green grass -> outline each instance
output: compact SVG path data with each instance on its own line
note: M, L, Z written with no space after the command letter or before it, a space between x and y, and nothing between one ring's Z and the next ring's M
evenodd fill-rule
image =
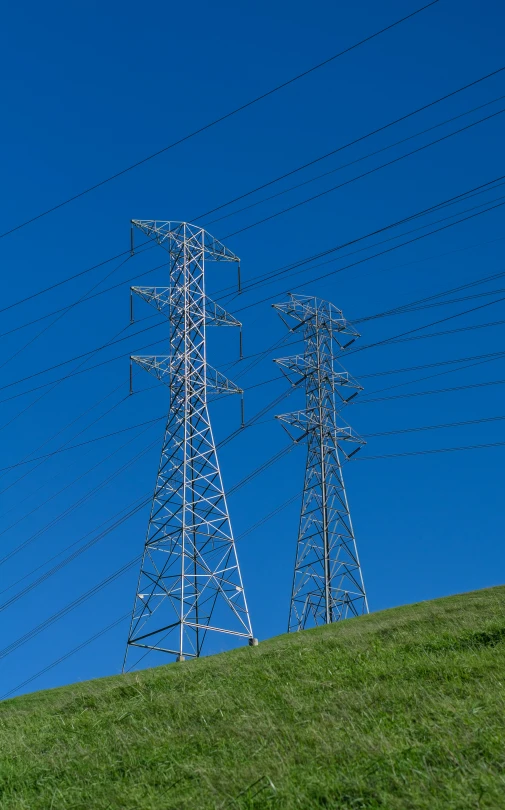
M0 704L0 808L35 810L178 809L231 808L331 808L337 810L457 810L471 808L505 808L505 586L391 610L302 633L276 637L255 648L243 648L217 656L23 696Z

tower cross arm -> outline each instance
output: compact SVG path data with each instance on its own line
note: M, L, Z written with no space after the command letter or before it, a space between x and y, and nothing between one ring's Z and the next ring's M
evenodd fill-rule
M161 356L156 355L152 356L131 356L131 362L136 364L148 372L169 387L174 378L184 378L184 369L179 365L175 368L175 363L171 363L171 357L166 355ZM205 386L208 393L221 394L242 394L243 390L238 386L227 378L221 372L206 363L201 365L198 371L203 386ZM203 383L203 372L205 368L205 380Z
M175 308L171 295L170 287L131 286L131 292L137 295L167 317L170 318L171 307ZM230 314L223 307L205 295L205 325L230 326L240 327L242 323ZM182 306L180 310L182 313Z
M292 377L299 377L304 379L311 374L321 373L322 377L335 386L342 386L353 389L357 391L363 390L363 386L351 375L346 371L338 372L333 370L331 360L326 363L318 364L316 360L310 356L298 355L294 356L281 358L274 358L273 362L279 365L287 378L293 383Z
M277 310L288 327L292 331L299 329L301 325L305 324L317 318L318 328L327 330L339 344L342 349L361 336L351 322L344 318L342 311L330 302L325 301L312 296L289 294L288 301L274 304L273 308ZM343 345L339 339L341 335L349 336L352 340ZM293 319L297 324L292 326L287 319Z
M288 432L292 439L297 443L303 440L308 434L321 428L321 417L319 409L303 409L298 411L277 415L274 417L283 423L283 426L287 425L302 431L302 435L294 438L290 431ZM335 440L339 442L343 441L350 442L363 446L367 442L348 425L334 425L331 432ZM323 421L327 421L331 424L332 416L332 412L322 413Z
M207 259L214 261L240 262L240 258L218 240L202 228L193 224L179 221L139 220L133 219L131 224L139 229L146 235L160 245L167 247L173 258L177 257L183 249L194 251L203 252Z

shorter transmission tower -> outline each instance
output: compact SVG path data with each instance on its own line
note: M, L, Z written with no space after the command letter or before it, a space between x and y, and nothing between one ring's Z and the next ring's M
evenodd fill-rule
M170 329L170 353L165 356L131 357L132 361L169 386L170 404L125 656L132 647L175 655L177 660L199 656L208 633L217 633L247 640L252 647L256 645L252 630L208 409L210 395L242 394L242 390L207 363L206 352L206 327L210 325L242 327L240 323L205 294L205 269L208 261L238 264L238 257L202 228L183 222L133 221L134 225L169 252L170 286L160 287L133 287L132 291L168 318Z
M300 630L310 626L330 623L368 612L368 606L342 471L342 463L356 453L365 442L340 418L340 410L363 389L347 372L335 370L335 348L340 352L348 347L360 335L333 304L314 297L290 294L288 302L273 305L292 332L302 331L305 346L303 354L275 360L293 386L305 383L306 409L277 416L294 442L307 442L307 457L288 628L288 632ZM296 428L297 436L293 435L290 428Z

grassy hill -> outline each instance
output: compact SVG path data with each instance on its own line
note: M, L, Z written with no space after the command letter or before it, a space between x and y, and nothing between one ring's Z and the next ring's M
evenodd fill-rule
M7 809L79 810L241 808L372 810L505 808L505 586L404 607L264 642L256 649L243 648L217 656L24 696L0 704L0 808Z

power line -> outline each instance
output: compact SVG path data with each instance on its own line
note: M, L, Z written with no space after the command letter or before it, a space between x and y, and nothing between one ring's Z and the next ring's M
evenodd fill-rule
M59 286L77 278L112 261L125 256L130 256L130 251L123 251L122 253L118 254L107 259L85 270L64 279L37 292L23 298L1 309L0 308L0 313L5 311L11 308L19 305L36 297L54 289ZM389 124L374 131L359 139L358 141L384 129L394 124L399 122L405 118L415 114L428 107L438 103L443 100L472 86L505 70L505 67L502 67L491 73L486 75L455 91L430 103L407 115L401 118L397 119ZM156 246L152 244L147 240L136 247L136 253L141 253L151 249ZM0 337L10 334L14 331L23 328L28 325L36 322L50 316L49 314L33 320L14 329L0 335ZM50 314L57 314L62 311L63 311L68 307L64 307ZM221 206L218 207L221 208L234 202L236 200L232 200L232 201L225 203ZM120 285L113 285L113 286L103 291L103 293L114 288ZM346 148L352 144L350 143L334 151L336 151ZM275 179L264 185L269 185L272 183L277 182L277 179L283 179L279 178ZM297 171L311 164L309 163L302 167L293 171ZM328 153L328 155L321 157L316 160L320 160L333 153ZM96 296L86 296L84 299L85 300ZM67 306L72 306L80 302L71 302L73 303ZM148 274L148 273L152 271L148 271L140 276ZM138 276L134 276L131 280L140 277ZM143 247L145 250L138 250ZM101 292L96 295L101 295ZM291 172L287 174L294 173ZM358 142L356 141L351 143Z
M439 233L450 228L501 207L505 204L505 202L500 202L482 211L479 211L470 215L411 239L405 241L364 258L348 264L329 272L310 279L310 283L314 283L335 274L359 265L378 257L387 254L405 246L417 242L434 234ZM275 293L260 300L251 303L235 310L234 314L238 313L271 300L278 297L279 293ZM307 281L294 285L290 285L291 290L298 289L306 285Z
M115 526L119 525L119 519L122 518L127 507L122 507L119 511L95 527L54 554L7 586L0 591L1 596L35 574L43 568L51 563L63 554L76 546L81 542L85 540L95 533L101 530L113 521L113 525L109 528L112 530ZM145 499L145 504L147 504L149 499L144 496L135 502L136 507Z
M12 400L29 394L53 384L55 382L60 382L68 379L94 370L117 360L130 356L130 352L127 352L96 364L87 368L68 373L55 381L47 382L35 387L0 400L0 404L11 401ZM162 342L166 342L164 338L138 348L137 351L141 351L148 348L155 346ZM162 325L160 322L158 326Z
M164 324L163 321L144 328L132 334L106 342L106 343L66 360L60 362L40 371L31 374L0 387L0 391L27 381L41 375L57 369L72 362L89 356L104 350L125 341L136 337L140 334L158 327ZM155 316L149 316L150 318Z
M47 459L59 454L83 447L130 431L148 425L164 420L167 416L163 415L122 429L104 434L73 445L69 445L40 456L20 461L5 467L0 467L0 472L6 471L38 461ZM492 360L505 356L505 351L496 352L450 359L433 363L398 368L369 373L359 374L359 379L365 379L391 375L461 363L476 360ZM265 384L285 380L281 375L246 387L243 391L247 391ZM274 346L248 357L263 356L275 350L279 346ZM298 340L285 344L289 347L302 342ZM417 381L409 381L409 384ZM381 434L369 434L373 435L383 435Z
M77 444L64 447L40 456L25 460L0 468L0 472L13 469L41 460L45 460L61 453L66 452L86 446L96 442L116 436L143 426L153 424L167 418L162 416L143 422L100 436L92 438Z
M443 361L438 361L434 363L424 364L413 366L387 370L365 374L358 374L360 379L364 379L403 373L449 365L457 364L463 362L478 360L486 361L496 359L505 356L505 351L496 352L451 359Z
M53 290L56 288L76 279L117 259L131 255L131 249L129 249L106 259L84 270L63 279L51 285L36 292L26 296L0 309L0 314ZM146 246L146 250L152 249L156 246L151 244L149 240L147 240L139 246Z
M125 263L129 261L131 257L129 256L125 258L106 275L105 278L102 278L97 282L84 294L75 302L71 304L63 311L56 315L53 321L42 328L40 332L30 338L26 344L20 348L16 350L14 354L9 358L0 364L0 369L2 368L10 362L36 341L39 337L50 329L70 311L83 301L86 296L92 293L107 279L120 269Z
M82 197L161 155L183 143L265 99L345 55L410 19L425 10L438 3L439 0L431 0L431 2L401 18L315 65L232 110L138 161L59 203L47 209L2 233L0 239L15 232Z
M461 371L495 361L503 357L501 353L496 353L494 356L478 359L474 362L469 362L465 365L460 365L455 368L446 369L440 372L400 383L383 388L374 390L368 393L372 395L372 396L378 393L416 384L420 382L453 373L457 373Z
M135 558L106 579L66 606L33 629L16 640L2 650L0 650L0 660L16 650L25 643L44 630L53 623L81 604L108 584L109 584L131 567L140 559L140 555ZM275 406L279 400L286 397L290 392L288 391L283 393L280 398L278 397L268 406L264 408L254 417L249 420L249 425L270 408ZM275 458L263 463L260 467L265 468L269 466L287 452L288 448L280 453L277 453ZM234 487L234 491L249 481L257 473L255 470L254 474L250 474ZM235 431L224 440L219 443L217 447L222 446L234 438L239 431ZM5 561L5 558L1 562Z
M433 212L437 209L448 204L453 201L462 201L464 197L475 191L503 179L503 175L479 186L463 192L455 197L442 201L414 214L344 243L341 243L323 251L292 263L272 272L256 277L258 280L244 287L241 294L247 292L254 286L263 286L263 282L279 277L288 273L292 276L292 271L298 268L364 240L399 226L407 222ZM357 261L317 277L311 281L316 281L360 264L414 242L463 222L481 215L502 206L496 205L435 230ZM235 311L239 312L270 300L278 294L275 294L245 306ZM314 269L314 267L308 267L307 272ZM305 282L296 286L296 288L303 286ZM400 238L405 234L399 234L396 238Z
M363 438L374 438L411 433L420 432L466 426L496 422L505 420L505 414L492 417L487 417L476 419L431 425L427 425L394 430L385 431L363 434Z
M64 567L77 559L78 557L135 515L145 506L149 503L150 498L145 498L125 515L119 519L112 525L97 535L93 537L86 543L78 548L50 569L42 574L0 605L0 612L7 609L47 580L52 576L60 572Z
M49 571L44 573L35 581L31 583L0 605L0 612L13 604L51 576L57 573L68 564L72 562L79 556L136 514L152 500L150 496L144 497L126 514L117 519L114 524L107 528L62 560ZM229 497L289 453L292 448L291 444L280 450L235 484L228 492ZM95 529L85 535L83 539L99 529ZM39 569L52 560L55 557L38 567ZM67 548L76 546L76 541ZM9 590L11 586L4 590Z
M44 533L81 506L98 492L108 485L108 484L154 447L158 440L158 438L122 465L98 484L58 515L50 520L50 522L34 533L21 543L12 549L0 559L0 566L4 564L13 557L29 545ZM130 440L118 448L85 473L84 473L57 493L59 494L95 469L133 441ZM3 530L0 534L4 534L11 529L28 516L26 515L15 523ZM146 431L142 431L133 440L143 433ZM41 507L37 507L34 511Z
M47 666L37 672L2 696L2 700L7 698L15 692L32 682L39 677L91 643L119 624L131 615L129 611L111 624L94 634L89 638ZM237 537L236 542L240 541L263 525L269 520L278 514L299 498L301 493L297 493L288 499L243 532Z
M403 457L412 456L429 455L462 451L468 451L482 449L501 447L505 446L505 441L501 442L495 442L483 444L433 449L387 454L372 456L360 456L355 460L364 461Z
M398 118L369 132L364 135L289 171L226 202L195 217L196 221L204 218L247 197L297 173L309 167L367 139L379 133L464 91L500 73L505 70L505 65L481 77Z
M415 335L410 337L396 338L388 339L387 344L380 344L384 346L393 345L399 343L428 339L435 337L450 335L458 333L476 330L483 328L488 328L505 324L505 319L467 326L448 330L443 330L423 335ZM372 344L367 344L362 347L362 349L371 348L380 345L379 344Z
M490 106L504 99L505 95L500 95L492 100L476 106L429 127L423 129L378 149L372 151L320 174L314 176L296 184L230 212L207 223L206 226L213 224L232 217L296 190L362 162L430 132L478 111ZM457 134L458 130L446 137ZM325 191L323 194L329 193Z
M106 627L94 634L89 638L30 677L3 695L1 699L4 700L17 691L27 685L77 652L81 650L128 618L131 612L128 612ZM285 509L299 497L301 493L297 493L282 504L251 526L237 537L237 542L243 539Z
M201 215L197 219L202 218L247 196L270 185L327 157L386 129L412 116L500 73L505 69L505 67L501 67L481 77L405 115L385 125L378 128L343 146L287 173L264 184ZM0 313L40 295L98 268L111 261L131 254L128 249L89 268L28 296L1 309ZM136 247L136 253L142 247L147 246L146 249L152 249L153 245L147 240Z
M453 203L474 195L503 179L505 174L494 179L427 208L408 217L388 225L363 236L301 260L293 264L272 273L260 274L252 279L250 283L242 290L243 294L256 285L263 279L268 279L277 274L281 275L297 267L368 238L422 216L439 208L448 206ZM140 278L166 265L165 261L164 263L141 274L137 274L126 280L92 295L87 295L55 311L32 320L1 334L1 338L53 315L67 310L78 304L83 303L116 288L124 283ZM125 251L83 271L11 304L1 309L0 313L51 290L77 277L123 256L130 256L130 251ZM146 246L144 251L156 247L149 239L140 246ZM231 289L227 286L223 291Z
M505 276L505 271L501 271L484 277L480 277L464 284L453 287L407 303L391 309L367 316L352 320L354 324L361 323L395 314L400 314L404 312L417 311L417 305L431 302L438 298L474 287ZM504 290L501 289L494 292L501 292ZM411 309L416 306L416 309Z
M445 393L493 386L500 385L505 383L505 379L501 379L499 380L489 381L439 389L424 391L407 393L384 397L366 399L362 399L352 404L368 404L373 402L392 401L390 400L404 399L430 395L436 395Z
M505 446L505 442L495 442L483 444L426 450L368 456L356 456L353 461L363 461L434 454L492 448ZM106 627L101 630L79 645L27 679L3 695L1 699L6 699L17 691L91 643L130 616L130 611ZM246 536L277 514L298 498L301 494L297 493L281 505L244 532L237 540ZM137 558L126 565L130 568L139 559ZM120 569L117 575L121 575L124 569Z
M411 304L402 305L397 308L360 319L360 323L379 319L380 318L412 313L436 307L445 306L494 295L505 292L505 287L495 289L447 300L438 301L432 300L419 305ZM469 286L469 287L488 282L490 278L485 278L463 286ZM447 291L436 294L429 297L433 299L439 298L450 293ZM504 276L505 272L502 272L494 276Z
M125 573L139 561L140 557L138 554L137 556L122 566L96 585L53 614L26 633L5 647L0 652L0 660L8 656L55 622L66 615L72 610L79 606Z
M135 281L155 271L167 266L167 261L159 265L148 270L130 277L95 293L83 297L49 313L47 313L10 329L6 332L0 333L0 339L37 323L61 312L65 312L78 305L92 300L111 291L120 287L124 289L124 286L132 281ZM153 248L157 245L149 245Z
M225 239L228 239L259 225L272 220L299 207L322 197L336 190L397 163L406 158L421 152L456 135L466 131L482 123L492 119L504 113L505 108L502 109L466 126L419 147L405 154L392 159L357 176L342 182L311 197L294 204L284 209L226 235Z
M438 203L399 221L390 224L380 229L326 251L319 253L276 271L280 275L322 256L364 240L372 236L405 223L413 219L421 217L440 208L449 206L465 198L469 198L490 189L490 185L496 188L504 184L497 181L503 180L505 174L473 188L467 190L453 197ZM128 279L91 295L87 295L50 313L38 317L0 334L0 338L8 335L41 321L49 317L66 311L73 307L113 290L128 282L135 280L166 266L167 261L140 274L136 274ZM261 284L262 279L268 280L272 277L271 273L257 275L242 289L242 293L248 292L252 288ZM153 248L157 246L148 240L145 244ZM227 287L217 292L223 292L232 288ZM15 306L22 302L16 302L10 306Z
M375 343L365 345L349 352L350 354L387 343L402 342L397 339L411 333L445 321L494 304L502 302L503 298L481 305L429 323L415 329L407 331ZM121 358L129 355L126 353L101 362L85 369L72 372L55 381L49 382L4 399L0 400L0 404L11 400L20 396L26 395L56 382L62 381L74 376L90 371ZM430 235L453 225L459 224L464 221L473 218L474 215L461 219L442 228L437 229L421 236L380 252L354 263L348 265L312 280L316 281L340 271L344 270L393 250ZM76 357L71 358L46 369L0 387L0 390L13 386L26 381L32 378L48 372L79 358L97 352L114 344L108 343ZM273 297L277 297L277 293L259 301L249 304L235 311L238 312L272 299ZM134 337L144 332L157 327L163 325L163 321L139 331L120 340L125 340L129 337ZM466 329L479 328L479 325L472 327L466 327L462 329L447 331L443 333L434 333L428 336L432 338L436 334L450 334L456 331L465 331ZM478 213L485 213L496 208L500 207L505 203L501 203ZM259 353L257 355L264 355L273 350L276 346ZM139 351L149 347L157 344L148 344L139 349ZM497 321L487 325L493 325L501 323L501 321ZM301 284L291 288L294 289L303 285Z
M7 699L20 689L26 686L61 663L80 651L105 634L117 626L130 616L130 610L128 613L124 614L113 622L90 637L48 665L37 672L15 687L4 694L0 699L3 700Z
M505 296L479 305L445 317L406 331L393 336L362 347L357 348L348 352L351 354L383 344L387 343L391 340L401 338L413 334L431 326L437 325L473 312L475 312L501 302L505 300Z
M474 211L492 203L496 203L505 199L505 194L484 203L464 209L456 214L452 214L382 240L325 261L297 270L296 267L314 260L317 256L312 257L304 262L292 265L295 272L290 272L290 278L302 274L313 271L319 267L342 260L354 255L368 251L376 247L389 243L437 224L445 222L463 214ZM363 259L335 269L312 280L317 281L351 268L369 260L416 241L418 239L411 239L388 250L384 250L371 255ZM288 271L284 267L282 270L272 273L270 281L266 280L254 283L251 287L259 286L264 287L277 283L277 277L284 274ZM275 293L266 298L250 303L235 312L239 312L253 307L277 297L280 293ZM419 239L438 232L446 228L439 228L422 235ZM447 228L473 217L466 217L450 223ZM478 212L474 216L480 215L494 209L497 205ZM299 283L296 288L304 287L312 279ZM361 241L369 238L370 234L359 238L355 241ZM388 230L393 226L388 226L383 230ZM239 294L235 294L232 298L237 298ZM247 287L245 292L250 291ZM290 284L291 289L295 288Z

